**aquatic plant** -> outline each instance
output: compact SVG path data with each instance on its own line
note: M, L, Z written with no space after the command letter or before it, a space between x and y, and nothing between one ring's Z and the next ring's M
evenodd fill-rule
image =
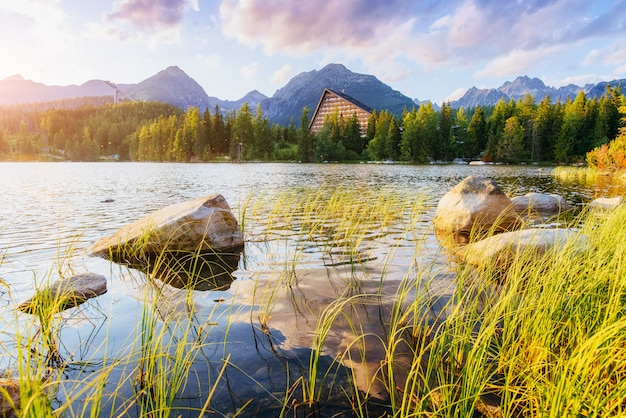
M626 414L626 252L625 207L609 212L584 211L569 224L578 230L568 243L541 256L524 251L516 255L505 274L488 266L478 271L451 258L444 268L439 259L442 250L429 248L425 237L431 234L422 196L412 196L405 190L346 190L339 188L333 190L304 189L271 195L261 193L243 204L247 245L239 267L253 266L251 294L242 295L233 291L230 305L199 314L194 309L194 284L175 291L184 299L177 315L164 315L159 306L169 289L159 278L166 258L157 258L145 273L134 272L143 292L140 319L121 352L109 356L107 347L90 347L94 354L78 362L65 353L58 337L67 317L52 312L53 301L36 316L21 316L14 327L15 346L5 346L5 356L15 353L13 376L19 380L22 397L16 408L22 416L176 416L183 411L195 416L207 413L253 415L253 398L242 399L233 411L218 410L213 400L228 369L239 372L266 397L280 416L319 414L323 406L342 397L339 411L359 416L494 416L505 417L542 416L621 416ZM229 326L243 318L268 341L278 341L277 316L287 308L308 323L299 341L309 343L299 376L286 365L284 393L271 390L228 355ZM331 292L323 302L307 297L311 284L307 282L313 264L322 272ZM206 382L198 405L190 407L180 405L181 394L198 381ZM199 375L193 366L209 361L206 350L218 352L220 359L210 373ZM173 266L193 276L202 263L195 253L184 255L191 261ZM586 235L590 245L582 249L577 244L577 235ZM220 332L211 332L220 323Z

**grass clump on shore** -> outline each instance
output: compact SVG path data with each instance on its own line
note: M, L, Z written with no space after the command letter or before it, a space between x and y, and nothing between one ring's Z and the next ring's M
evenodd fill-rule
M429 231L423 224L424 200L405 191L306 190L249 200L243 208L245 231L250 245L280 249L260 261L272 264L266 284L255 284L248 321L269 337L284 330L274 329L273 315L289 303L310 327L301 341L308 341L308 358L298 359L305 371L287 384L282 394L262 387L258 390L277 404L280 416L303 416L310 413L321 415L329 387L337 387L344 396L340 412L355 416L434 417L601 417L626 415L626 228L626 209L623 205L611 212L586 211L570 223L576 230L569 242L540 256L527 252L519 253L505 273L483 269L479 275L470 267L450 261L456 277L451 286L439 286L441 266L427 260L422 244ZM59 361L53 374L46 356L58 338L58 322L47 337L24 331L18 374L20 382L34 382L18 408L24 416L36 416L33 412L69 416L178 416L181 412L180 397L192 380L211 380L199 406L188 414L210 413L252 415L260 410L247 408L253 399L241 399L240 408L231 412L210 409L218 384L228 369L246 372L228 356L225 341L215 341L210 330L215 319L198 319L193 312L166 321L159 312L157 299L145 298L137 327L127 345L129 351L91 364L74 382L63 382L62 372L69 364ZM306 293L313 262L337 290L324 304ZM211 345L224 343L223 359L213 376L199 375L193 368ZM48 401L51 392L61 393L68 402L54 408ZM348 369L348 381L336 381L339 369ZM187 289L187 306L193 306L194 290ZM217 318L229 326L239 315L233 313L232 318ZM159 298L164 289L145 286ZM394 257L414 251L409 257ZM330 367L322 358L331 357Z
M304 381L305 391L304 400L313 403L319 401L317 361L326 339L338 322L348 322L353 335L343 352L336 355L337 364L371 364L368 358L378 345L387 353L368 379L382 383L387 393L384 402L389 414L395 416L493 416L503 417L618 416L626 414L626 316L626 231L623 227L626 209L621 207L612 213L585 212L571 222L576 231L569 241L541 256L528 252L520 253L503 277L502 271L481 271L481 276L467 266L458 265L455 289L438 315L433 315L432 306L439 302L440 294L426 292L434 271L409 268L382 329L373 336L354 314L355 304L376 303L375 294L356 294L349 292L318 314L312 347L310 378ZM368 416L368 405L381 403L380 397L363 390L363 385L356 382L363 377L353 375L354 385L345 392L358 416ZM340 204L342 213L350 211L350 198ZM366 222L354 229L364 236ZM358 345L362 358L356 360L353 353ZM343 241L330 239L329 249ZM324 212L325 208L317 201L316 210ZM306 219L306 213L299 209L301 219ZM410 228L415 222L405 222L404 227ZM306 230L314 230L312 223Z
M502 417L623 416L626 412L626 316L626 262L625 258L626 232L623 227L626 209L621 207L616 212L600 217L591 212L585 214L580 232L589 238L590 244L586 249L575 243L569 243L541 257L528 253L521 254L509 269L502 285L490 284L488 273L481 278L469 277L463 286L463 274L455 296L454 309L430 335L430 339L418 352L428 351L428 366L414 364L403 392L404 396L400 417L426 412L439 416L471 416L475 413Z
M608 170L585 166L580 167L568 166L559 166L554 168L552 175L555 178L564 181L577 181L584 184L593 184L601 180L609 180L616 184L622 184L626 183L626 170L622 169L618 170Z

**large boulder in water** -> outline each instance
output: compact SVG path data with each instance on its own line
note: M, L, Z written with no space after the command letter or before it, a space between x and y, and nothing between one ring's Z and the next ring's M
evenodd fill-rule
M498 232L509 230L521 223L520 217L515 213L509 197L490 179L478 176L469 176L443 196L439 202L433 222L435 230L443 245L448 246L452 244L464 244L469 242L470 235L485 232L493 228Z
M240 251L243 246L243 234L223 195L215 194L166 207L142 218L95 243L90 253L118 262L130 262L147 259L166 253L223 253Z

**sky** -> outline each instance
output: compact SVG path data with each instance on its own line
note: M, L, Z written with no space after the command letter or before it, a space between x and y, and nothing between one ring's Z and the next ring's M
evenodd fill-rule
M81 84L92 79L108 80L119 84L139 82L175 64L201 85L208 95L227 100L236 100L255 89L270 97L297 74L320 69L330 63L341 63L353 72L373 75L386 84L412 98L437 102L459 98L469 87L496 88L520 75L540 78L548 86L559 87L570 83L581 85L626 78L626 1L557 0L163 0L0 0L0 79L18 74L27 79L50 85Z

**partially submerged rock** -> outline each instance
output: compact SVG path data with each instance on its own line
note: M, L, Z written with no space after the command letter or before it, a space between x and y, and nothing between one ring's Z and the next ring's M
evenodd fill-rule
M523 196L512 197L511 201L516 212L522 214L532 214L537 213L543 215L555 215L560 213L569 209L568 205L563 197L555 194L533 193L529 193Z
M608 210L612 210L616 208L623 203L623 198L620 196L612 198L598 198L589 203L589 207L593 209Z
M169 252L205 253L210 252L218 253L232 252L243 247L243 236L237 221L223 196L215 194L166 207L122 228L113 234L96 242L91 250L91 254L103 257L118 262L129 262L146 259L153 256Z
M132 266L170 286L181 289L190 289L203 291L210 290L227 290L235 279L231 274L237 269L241 256L241 252L235 252L230 254L222 253L223 254L207 253L200 254L194 253L167 253L156 257L148 263L140 263Z
M8 418L17 416L17 412L20 407L20 382L16 380L4 378L0 378L0 417L4 417Z
M445 247L450 246L450 236L452 243L461 244L469 242L470 235L487 231L493 228L498 232L512 229L521 223L521 219L514 211L509 197L497 186L493 180L484 177L474 176L469 176L443 196L439 202L433 222L435 231Z
M572 240L576 238L576 247L582 251L589 247L587 237L572 229L545 229L535 228L523 230L508 232L492 236L483 240L468 244L457 252L460 260L479 268L485 267L493 268L495 272L504 273L513 262L516 257L531 253L535 256L542 255L555 248L562 248Z
M17 308L26 313L35 314L49 309L53 312L59 312L80 305L90 298L94 298L107 292L107 282L105 277L101 275L92 273L84 273L57 280L48 287L42 289L38 289L33 297L19 305Z

